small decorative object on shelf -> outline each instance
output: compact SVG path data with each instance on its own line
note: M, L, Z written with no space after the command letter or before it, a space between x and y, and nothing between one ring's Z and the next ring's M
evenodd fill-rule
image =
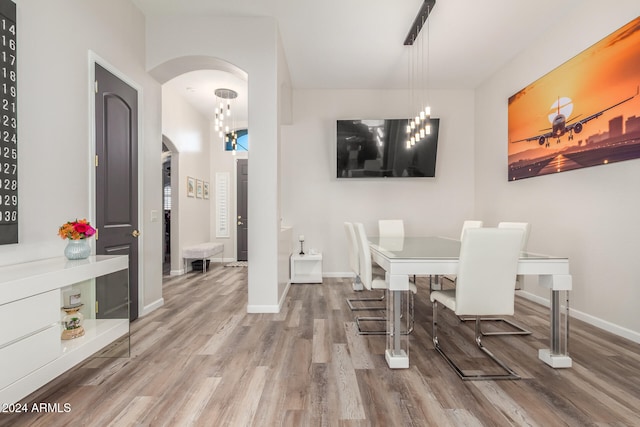
M83 304L79 303L77 304L61 307L66 313L62 320L63 331L61 338L64 340L74 339L84 335L85 331L82 324L84 317L79 311Z
M86 219L77 220L73 221L70 221L62 225L59 229L58 234L63 239L70 239L64 251L65 256L70 260L85 259L91 254L91 248L87 239L88 238L96 234L96 230Z
M303 255L305 254L303 249L304 239L304 235L300 235L299 238L300 246L300 250L299 255Z

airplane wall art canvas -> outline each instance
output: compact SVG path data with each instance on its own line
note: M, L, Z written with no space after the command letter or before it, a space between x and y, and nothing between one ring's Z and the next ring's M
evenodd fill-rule
M508 101L508 177L509 181L640 158L640 16L510 97Z

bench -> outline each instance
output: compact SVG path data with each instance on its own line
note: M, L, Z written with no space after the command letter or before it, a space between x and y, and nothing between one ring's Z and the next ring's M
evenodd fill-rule
M202 269L204 274L206 271L206 260L211 257L218 254L222 254L224 250L224 243L219 243L207 242L182 248L182 254L185 274L187 271L187 259L201 259L203 263Z

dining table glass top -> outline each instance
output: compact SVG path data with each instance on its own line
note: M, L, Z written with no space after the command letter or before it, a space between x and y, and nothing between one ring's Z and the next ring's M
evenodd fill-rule
M379 252L389 259L459 259L461 241L455 239L436 236L426 236L424 237L370 237L369 240L371 248ZM566 257L560 257L549 255L538 254L529 252L522 252L519 259L566 259Z

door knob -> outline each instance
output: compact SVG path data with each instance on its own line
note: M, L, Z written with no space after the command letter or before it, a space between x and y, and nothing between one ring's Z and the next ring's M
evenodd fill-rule
M238 220L237 225L243 225L243 222L239 221Z
M131 234L132 236L137 238L140 234L141 233L137 230L134 230Z

